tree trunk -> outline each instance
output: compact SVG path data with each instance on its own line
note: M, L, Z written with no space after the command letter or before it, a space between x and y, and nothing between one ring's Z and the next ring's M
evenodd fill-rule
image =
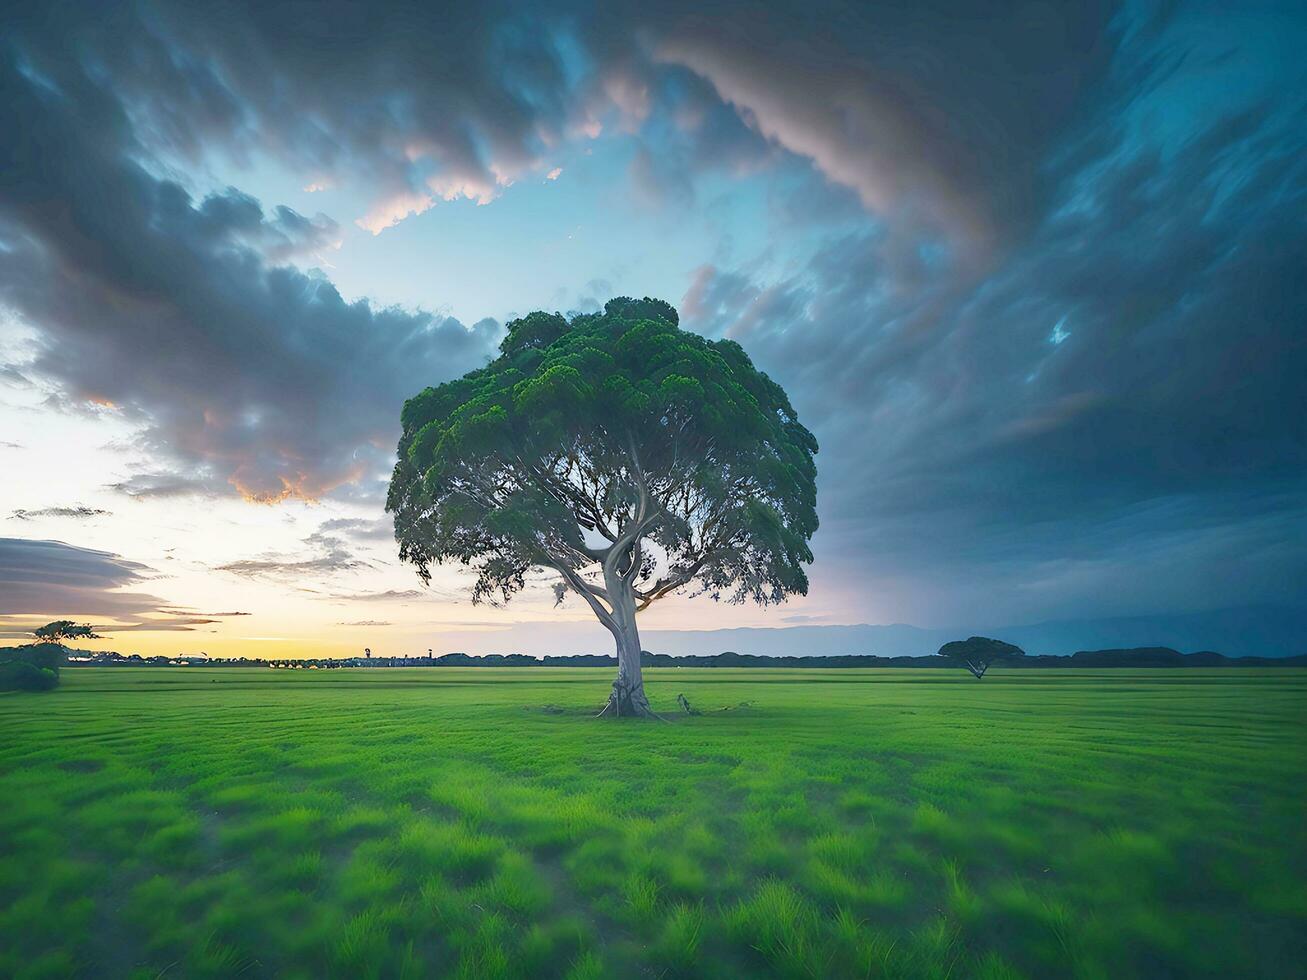
M610 627L615 639L618 664L618 672L608 702L600 713L599 717L657 717L651 709L644 691L641 664L641 647L636 620L635 598L630 586L615 575L605 577L613 613L614 628Z

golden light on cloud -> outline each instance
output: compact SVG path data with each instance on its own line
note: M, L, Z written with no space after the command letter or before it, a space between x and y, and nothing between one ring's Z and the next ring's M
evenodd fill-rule
M325 494L341 486L356 482L365 474L367 468L361 463L357 463L328 480L316 479L308 473L299 472L290 477L277 474L276 479L280 486L260 486L250 474L248 466L241 466L228 481L247 503L272 505L290 500L299 500L311 503L317 501Z

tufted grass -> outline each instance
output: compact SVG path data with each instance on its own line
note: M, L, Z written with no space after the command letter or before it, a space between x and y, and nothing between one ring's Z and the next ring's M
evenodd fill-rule
M375 977L1012 977L1295 976L1307 961L1307 671L993 671L980 683L960 671L654 670L647 679L654 706L670 712L681 691L704 713L663 724L594 721L608 683L606 671L526 669L294 672L212 668L69 669L58 692L0 695L0 976Z

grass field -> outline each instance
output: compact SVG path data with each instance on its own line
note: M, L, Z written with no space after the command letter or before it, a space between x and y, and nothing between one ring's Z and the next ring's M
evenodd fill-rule
M68 668L56 693L0 695L0 976L466 976L1125 977L1307 976L1307 670L993 671L980 683L960 671L666 670L647 672L654 708L670 712L680 692L704 713L666 723L593 721L610 681L608 670L308 670Z

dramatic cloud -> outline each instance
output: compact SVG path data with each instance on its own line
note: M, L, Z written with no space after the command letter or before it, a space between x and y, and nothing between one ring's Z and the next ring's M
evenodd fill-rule
M1307 264L1307 231L1297 216L1307 196L1302 119L1257 110L1219 120L1169 154L1119 135L1067 178L1032 234L986 279L974 282L874 231L831 240L800 275L770 283L713 267L701 269L680 307L691 327L739 340L790 389L824 445L820 465L825 522L840 538L841 565L879 573L889 588L922 594L932 577L962 613L987 600L1017 616L1113 595L1121 608L1165 608L1200 594L1221 594L1225 601L1296 600L1294 583L1307 574L1307 556L1291 543L1307 532L1307 397L1298 379L1307 375L1307 351L1299 325L1307 321L1307 298L1296 271Z
M133 424L151 461L111 487L140 501L238 492L258 501L327 495L377 506L405 396L476 366L492 353L501 327L344 297L321 272L304 272L360 224L375 233L451 198L492 202L515 180L560 181L553 198L576 192L584 143L617 140L631 197L682 226L708 224L724 180L756 205L700 253L715 256L684 284L682 323L707 335L737 338L782 383L820 440L821 531L814 581L845 606L946 623L982 608L1008 621L1097 609L1123 612L1225 601L1290 601L1307 571L1307 405L1304 401L1307 160L1301 74L1280 101L1254 96L1250 77L1278 70L1244 37L1194 52L1174 26L1184 16L1208 19L1189 35L1210 46L1212 14L1144 4L817 3L560 5L534 14L494 3L428 11L319 4L310 17L277 4L202 7L142 2L81 15L39 4L0 43L0 131L23 135L0 143L0 305L35 336L30 357L0 372L50 391L52 405L94 405ZM363 569L354 549L390 540L386 520L328 519L300 554L263 554L221 566L245 578L297 579ZM272 159L310 189L350 187L360 213L306 216L230 187L200 194L179 182L222 159L251 174ZM338 602L419 600L428 591L315 592ZM599 279L559 293L594 309L614 287Z
M810 5L774 6L763 16L702 17L692 9L608 11L582 28L563 12L548 21L495 8L359 17L356 7L327 4L290 24L278 5L253 5L233 15L144 3L80 19L40 11L14 27L0 81L0 126L28 137L6 144L0 218L0 301L39 332L37 353L24 370L58 384L65 399L105 405L142 425L142 445L177 468L138 475L114 487L136 498L237 490L254 500L315 497L384 469L403 396L474 366L491 351L499 327L343 300L330 281L278 264L332 246L340 232L333 218L272 209L233 187L196 200L149 159L198 163L215 148L241 159L268 152L312 175L311 186L347 179L373 191L377 210L364 222L375 229L442 196L489 200L503 184L538 164L539 151L614 111L664 137L659 148L639 147L631 173L639 194L661 207L693 201L692 172L711 166L742 174L784 147L853 189L876 211L940 207L943 222L978 229L998 204L1014 212L1012 196L1105 58L1102 12L1061 10L1054 44L1032 12L987 20L988 45L974 45L954 12L928 17L889 5L866 17L835 7L839 39L819 42L799 26L815 15ZM579 41L588 70L572 81L562 54L567 36Z
M1115 4L1089 1L998 7L984 3L852 3L840 2L702 5L677 3L608 8L588 25L586 36L599 58L604 78L622 78L623 88L649 92L673 105L682 130L698 131L698 164L726 163L738 171L764 141L812 162L829 180L854 190L868 211L895 222L934 228L976 259L1030 219L1043 192L1042 170L1057 138L1073 124L1085 93L1106 74L1117 38L1109 29ZM686 68L708 84L717 98L706 99L660 80L661 66ZM635 176L645 186L659 182L650 161L637 160Z
M315 5L311 13L283 4L252 3L222 8L146 1L76 19L54 11L30 13L21 41L56 36L67 48L83 51L118 88L131 111L141 143L155 153L195 163L218 148L238 159L271 154L304 175L306 186L321 188L346 180L367 187L373 204L358 223L375 232L438 201L467 198L485 203L525 173L548 170L541 155L560 138L568 123L566 67L552 40L555 26L524 10L493 4L366 8L334 1Z
M5 185L0 212L0 302L39 330L37 354L27 369L57 383L70 399L111 405L141 425L143 445L204 478L148 473L117 486L131 496L159 496L229 484L253 500L315 497L386 464L403 398L429 383L464 372L486 357L498 328L489 320L469 330L454 319L345 302L329 281L272 263L296 242L316 241L322 227L283 209L267 216L253 200L233 189L196 202L177 184L151 176L134 158L138 146L124 106L78 62L42 61L39 70L11 57L0 68L0 126L27 135L0 148Z

